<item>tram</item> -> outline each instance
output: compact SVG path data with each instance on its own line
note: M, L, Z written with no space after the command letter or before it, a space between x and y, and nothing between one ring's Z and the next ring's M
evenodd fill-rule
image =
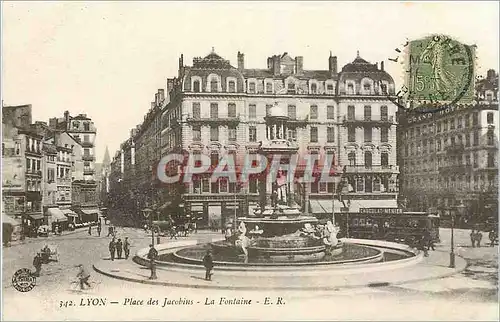
M397 213L393 213L384 211L372 211L368 210L357 213L346 213L335 215L336 222L341 228L340 236L345 237L367 239L377 239L412 244L416 241L420 240L424 235L426 230L429 231L431 239L435 242L440 242L439 232L440 222L440 216L424 212L407 212L401 211Z

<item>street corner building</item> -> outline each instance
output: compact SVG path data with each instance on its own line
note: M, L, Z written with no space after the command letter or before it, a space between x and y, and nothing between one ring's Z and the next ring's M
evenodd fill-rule
M99 201L96 189L97 181L95 171L94 144L97 131L91 119L83 114L73 117L66 111L63 118L52 118L48 122L32 121L32 105L20 105L18 106L2 106L2 162L2 216L4 224L12 225L12 235L8 238L13 239L38 236L41 226L47 227L44 233L60 231L85 225L97 221Z
M222 225L235 216L248 215L259 203L259 178L250 178L249 182L238 184L221 177L215 182L211 182L210 175L194 177L190 183L163 184L157 178L155 165L165 154L185 152L208 155L214 167L224 155L232 154L239 163L250 153L259 153L266 144L281 144L301 155L316 154L323 158L327 155L331 157L335 175L335 182L289 183L288 190L304 212L320 217L328 217L333 213L354 212L367 207L398 208L399 170L397 163L397 138L398 122L394 79L384 70L384 63L370 63L357 53L351 62L338 70L337 56L325 55L325 70L309 70L305 68L304 58L286 53L269 56L260 69L245 67L245 55L238 51L236 67L213 51L206 56L194 58L191 66L184 65L183 54L180 58L177 77L167 79L166 90L159 88L142 124L131 130L130 136L121 146L110 165L110 207L124 208L117 211L137 220L143 220L141 210L155 205L160 220L163 215L197 220L200 226Z

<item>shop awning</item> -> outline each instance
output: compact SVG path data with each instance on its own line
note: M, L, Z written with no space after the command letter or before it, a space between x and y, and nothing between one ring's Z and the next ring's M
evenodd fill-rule
M44 215L42 214L28 214L29 217L34 220L40 220L44 218Z
M79 217L76 213L69 209L61 209L61 210L65 216L70 217Z
M393 200L352 200L352 201L349 208L349 212L359 212L360 207L361 208L398 208L398 205L396 200L392 199Z
M65 221L69 220L67 218L62 211L58 208L48 208L47 212L52 217L52 221L54 222Z
M83 214L90 215L98 214L99 212L99 210L97 209L81 209L81 211Z
M12 217L5 214L2 214L2 222L5 223L10 224L14 226L22 225L20 224L22 223Z

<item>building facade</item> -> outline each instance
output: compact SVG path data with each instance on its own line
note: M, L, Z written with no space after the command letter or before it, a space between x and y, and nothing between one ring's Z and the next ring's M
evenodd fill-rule
M457 104L446 108L436 113L402 115L401 121L405 124L400 147L401 163L404 174L403 193L408 201L408 206L415 210L423 210L434 209L447 219L456 206L464 204L466 211L458 216L457 223L462 225L485 222L489 218L496 218L498 213L498 104L498 74L489 69L487 77L477 81L475 102L471 104Z
M279 139L297 147L299 156L314 154L322 160L329 156L334 160L332 165L336 173L336 181L331 183L321 182L292 186L295 197L303 206L305 212L328 215L347 207L351 212L366 207L397 207L398 181L399 170L396 164L396 107L389 98L394 95L394 82L381 66L369 63L358 56L338 72L337 57L330 55L327 60L328 70L305 70L303 57L293 57L287 53L267 58L267 69L245 69L244 54L238 53L237 68L214 52L203 58L194 58L192 66L185 66L181 55L177 77L168 79L165 98L159 90L157 96L163 103L153 105L159 108L160 114L153 107L135 136L136 156L136 176L143 184L153 186L156 178L150 166L169 153L182 152L206 154L214 167L225 154L233 154L240 165L247 153L257 153L262 142ZM161 204L181 201L183 216L199 219L205 225L214 221L223 222L236 214L247 215L258 203L259 178L252 178L244 184L231 183L222 178L212 183L208 176L196 178L188 184L161 185L159 200ZM270 126L273 119L270 114L271 110L282 110L281 123ZM344 182L343 202L333 200L340 182ZM160 154L151 154L151 148L159 144L151 139L160 133ZM155 123L156 118L150 115L161 115L160 124ZM151 146L147 147L145 137L150 138Z

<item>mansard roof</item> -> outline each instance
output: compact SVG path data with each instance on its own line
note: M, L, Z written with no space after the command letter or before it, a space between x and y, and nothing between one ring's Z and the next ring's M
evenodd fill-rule
M360 57L359 52L358 52L356 57L351 63L347 64L342 68L339 79L342 81L345 80L353 80L357 82L366 77L372 79L376 81L384 80L394 84L393 78L385 71L378 68L377 64L372 64Z

